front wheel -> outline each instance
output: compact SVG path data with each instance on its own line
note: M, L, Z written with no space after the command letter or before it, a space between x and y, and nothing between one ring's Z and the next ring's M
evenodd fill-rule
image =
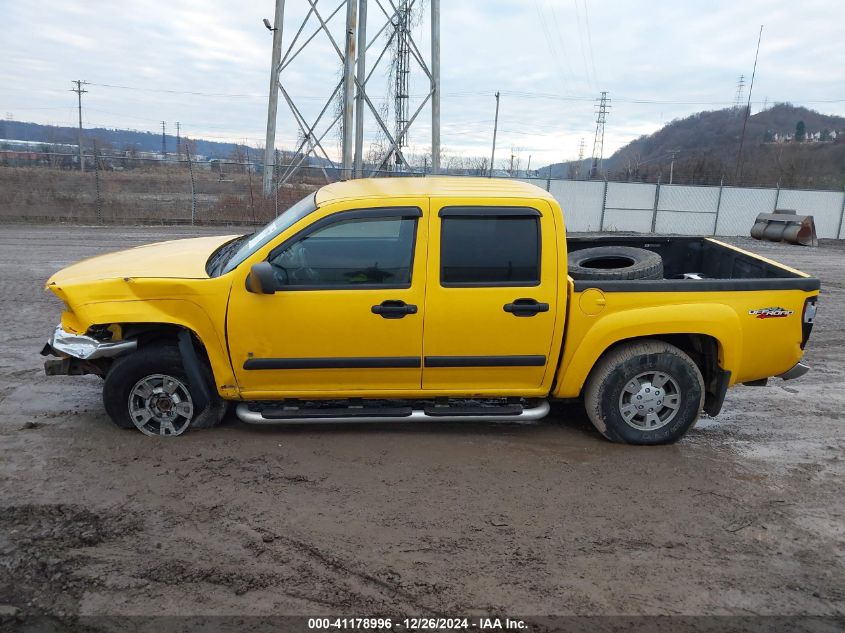
M103 389L103 399L106 410L113 422L121 428L136 428L147 436L171 437L180 435L189 429L213 426L221 420L225 412L225 402L215 395L207 408L198 411L191 395L191 385L183 368L181 357L176 347L166 345L158 346L153 345L120 358L113 365L106 376Z
M663 444L676 442L695 424L703 405L705 392L701 372L692 359L679 348L659 340L648 339L627 344L623 344L607 353L592 371L585 387L584 400L587 413L594 426L607 438L616 442L635 444Z

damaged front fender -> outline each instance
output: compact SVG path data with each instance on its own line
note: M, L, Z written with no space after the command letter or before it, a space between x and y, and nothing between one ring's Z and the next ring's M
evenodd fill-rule
M64 355L83 360L93 360L103 358L110 358L133 351L137 348L137 341L133 339L116 341L100 341L90 336L77 334L65 331L60 324L56 329L41 353L46 356L51 354L60 356Z

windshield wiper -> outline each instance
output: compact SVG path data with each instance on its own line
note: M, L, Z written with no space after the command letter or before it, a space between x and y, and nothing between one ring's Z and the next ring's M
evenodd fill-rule
M247 234L236 238L226 243L217 250L212 256L208 264L208 272L210 276L214 277L219 275L227 262L244 240L250 236Z

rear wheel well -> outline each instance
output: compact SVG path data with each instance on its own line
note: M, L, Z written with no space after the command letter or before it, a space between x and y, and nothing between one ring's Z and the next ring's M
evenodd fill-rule
M698 368L702 375L705 387L705 403L704 408L706 412L716 400L721 398L720 385L724 372L719 365L719 353L720 343L716 338L703 334L658 334L621 340L607 348L596 362L596 366L603 357L620 346L638 342L644 339L659 340L677 347L691 358Z

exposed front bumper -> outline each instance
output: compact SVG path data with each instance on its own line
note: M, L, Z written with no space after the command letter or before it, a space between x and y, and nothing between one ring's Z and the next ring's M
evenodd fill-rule
M109 358L135 350L137 346L137 341L133 339L117 341L101 341L89 336L66 332L59 324L41 352L42 355L67 356L83 360L93 360L101 358Z
M799 362L786 372L776 376L785 380L790 380L798 378L806 374L810 369L810 367L801 362Z

